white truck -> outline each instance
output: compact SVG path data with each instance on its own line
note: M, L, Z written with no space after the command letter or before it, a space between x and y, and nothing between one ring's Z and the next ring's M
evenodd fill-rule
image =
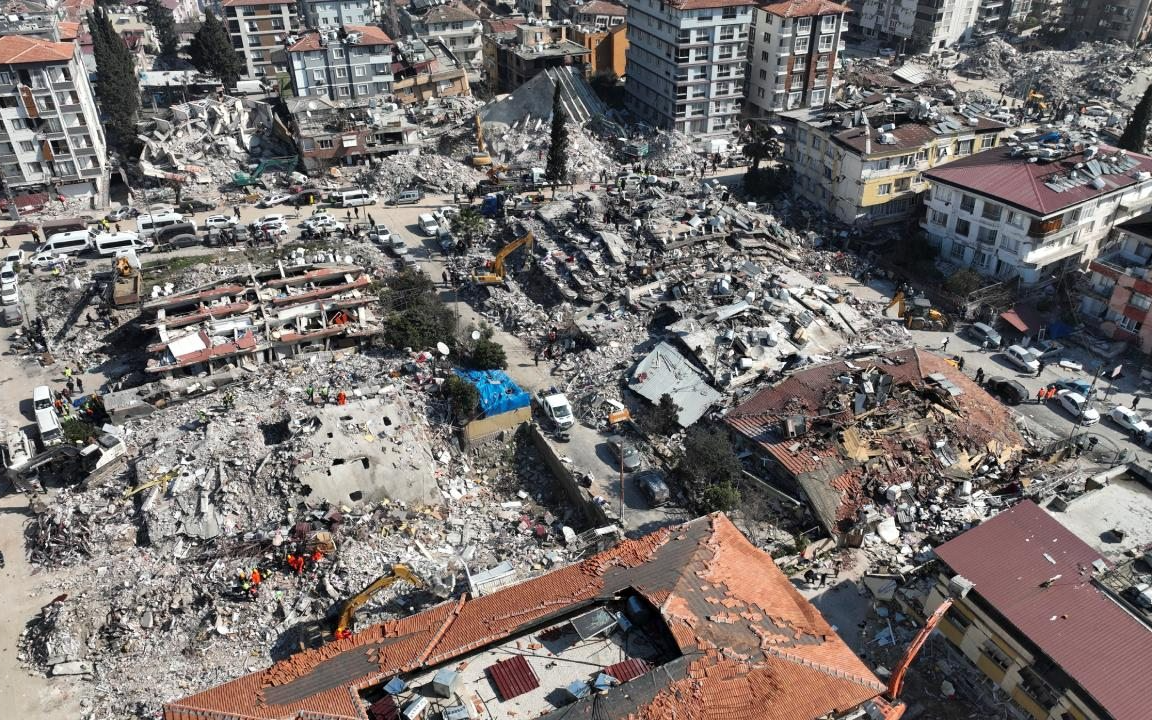
M573 413L571 404L564 394L552 389L538 391L537 403L544 414L558 430L563 431L572 427L575 423L575 417Z

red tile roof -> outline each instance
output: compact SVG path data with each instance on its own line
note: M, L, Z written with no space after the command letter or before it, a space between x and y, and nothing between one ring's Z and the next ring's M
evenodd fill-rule
M847 6L826 0L790 0L792 1L761 5L761 9L770 14L788 18L828 15L850 13L851 9Z
M55 63L72 60L74 47L71 42L52 42L37 38L15 35L0 37L0 63L5 64L46 63Z
M1152 707L1152 686L1146 670L1152 665L1152 632L1092 583L1093 564L1101 555L1028 499L937 548L935 553L954 571L974 583L974 591L1096 700L1114 720L1146 720Z
M474 22L480 19L478 15L469 8L461 4L435 6L428 10L420 20L425 24L439 24L455 22Z
M940 138L954 137L971 133L987 134L1004 130L1008 127L1006 124L986 118L978 118L977 124L971 126L965 122L960 128L941 134L934 130L935 126L916 121L904 122L886 133L893 136L894 143L880 143L879 138L882 133L878 128L871 128L867 131L871 136L870 142L866 137L865 127L855 127L843 130L833 135L836 141L863 154L870 143L869 156L903 152L913 149L919 149Z
M606 0L591 0L572 9L576 16L591 15L626 16L627 12L626 8L616 3L610 2Z
M755 4L755 0L672 0L667 4L678 9L701 9L730 7L749 6Z
M986 196L1042 217L1061 212L1070 207L1136 184L1136 172L1152 172L1152 157L1128 151L1132 167L1124 170L1107 163L1101 166L1103 170L1118 170L1101 174L1105 186L1098 190L1090 185L1091 176L1082 168L1077 169L1077 164L1089 162L1082 151L1055 162L1031 162L1024 156L1013 157L1009 147L998 147L958 160L923 173L930 180ZM1072 170L1078 170L1079 177L1072 182L1073 188L1059 192L1044 184L1056 178L1068 178ZM1118 150L1101 144L1095 161L1115 157Z
M351 47L361 46L388 45L394 44L391 38L380 28L373 26L357 26L347 25L343 28L349 33L362 33L360 43ZM288 52L304 52L320 50L327 45L321 45L321 34L317 31L308 31L297 42L287 48Z
M455 661L473 651L543 627L576 610L608 601L630 587L656 605L686 663L686 675L646 673L663 684L629 716L637 720L716 717L716 712L752 720L811 720L858 706L883 692L883 686L836 634L817 610L800 595L767 554L754 547L725 516L716 514L623 543L582 562L475 599L461 599L400 620L389 621L316 650L300 653L269 668L166 705L164 720L292 720L320 715L335 720L363 717L357 691L393 677Z

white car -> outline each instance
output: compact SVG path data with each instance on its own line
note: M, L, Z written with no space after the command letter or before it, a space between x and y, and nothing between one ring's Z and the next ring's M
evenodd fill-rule
M253 224L261 227L267 224L272 223L287 224L287 217L283 214L270 214L259 217Z
M293 199L293 195L285 193L273 193L264 197L257 203L257 207L264 208L272 207L286 203Z
M390 242L391 236L391 231L386 226L378 225L369 234L370 240L381 245L386 245Z
M332 231L340 231L345 229L344 223L340 222L329 216L322 216L308 219L300 224L300 227L309 229L315 231L321 231L325 230Z
M0 304L7 306L8 305L16 305L19 301L19 290L17 284L13 284L9 285L5 285L0 291Z
M67 261L68 257L64 255L57 254L50 251L37 253L30 261L31 266L38 269L48 269L62 262Z
M1066 390L1060 390L1057 396L1062 407L1074 417L1078 419L1079 424L1086 426L1096 424L1101 419L1098 411L1090 407L1087 400L1081 394Z
M18 276L14 268L14 264L6 263L2 266L0 266L0 285L6 286L16 284L18 280Z
M1012 345L1004 350L1004 356L1013 364L1022 370L1031 374L1036 374L1039 369L1039 362L1033 354L1021 346L1017 345Z
M214 228L220 229L229 228L234 226L239 223L234 215L228 215L218 214L209 216L204 221L204 227L211 229Z
M11 250L0 262L0 264L6 264L10 263L17 267L24 262L24 252L20 250Z
M1115 423L1132 434L1135 435L1142 433L1147 434L1152 434L1152 427L1134 410L1126 406L1118 405L1110 410L1108 417Z

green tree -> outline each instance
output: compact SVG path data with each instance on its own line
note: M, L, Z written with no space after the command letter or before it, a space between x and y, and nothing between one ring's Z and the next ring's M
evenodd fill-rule
M175 57L179 49L179 39L172 11L162 4L161 0L147 0L145 4L145 15L148 23L154 28L159 45L160 55L167 58Z
M554 92L550 137L551 142L545 172L546 180L555 185L567 181L568 169L569 141L567 123L567 116L562 103L560 86L557 82Z
M695 427L689 433L685 441L683 454L676 468L675 473L686 493L690 506L698 512L710 512L718 510L730 510L738 506L739 500L738 482L742 475L742 467L732 447L729 436L721 430Z
M462 251L473 245L485 236L487 229L487 220L472 207L467 207L462 210L459 215L452 223L452 227L458 237L459 247Z
M105 10L98 8L88 15L88 25L93 41L93 51L98 76L95 92L102 111L107 138L111 146L122 151L134 144L136 136L135 125L140 104L138 83L131 53L121 38L115 31Z
M671 435L680 429L678 418L681 409L669 394L665 393L660 398L656 406L646 413L642 423L647 431L662 435Z
M423 273L405 272L390 276L378 295L387 312L381 341L389 347L422 349L432 347L441 341L451 347L455 345L456 318L452 310L443 304L437 295L434 283Z
M449 401L452 407L454 415L457 420L464 421L472 417L479 406L479 392L473 384L452 373L444 382L442 386L442 392Z
M221 80L225 86L231 88L235 86L243 69L243 65L233 46L227 29L211 11L205 11L205 18L200 28L193 37L188 49L190 58L194 66L200 71L212 74Z
M494 330L486 324L481 330L481 336L475 343L468 354L467 364L471 369L480 370L502 370L507 368L507 359L505 351L502 345L493 340Z
M1133 152L1143 153L1147 139L1148 126L1152 118L1152 83L1150 83L1134 110L1123 132L1118 144L1120 148Z

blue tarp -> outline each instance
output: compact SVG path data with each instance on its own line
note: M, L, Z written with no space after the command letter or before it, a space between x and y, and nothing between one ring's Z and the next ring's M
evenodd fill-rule
M520 388L505 372L497 370L485 371L464 371L456 369L456 373L476 387L480 396L480 407L486 416L492 416L530 406L531 402L531 395Z
M1049 337L1053 339L1058 339L1072 334L1075 330L1075 328L1059 321L1055 321L1048 325L1047 329Z

